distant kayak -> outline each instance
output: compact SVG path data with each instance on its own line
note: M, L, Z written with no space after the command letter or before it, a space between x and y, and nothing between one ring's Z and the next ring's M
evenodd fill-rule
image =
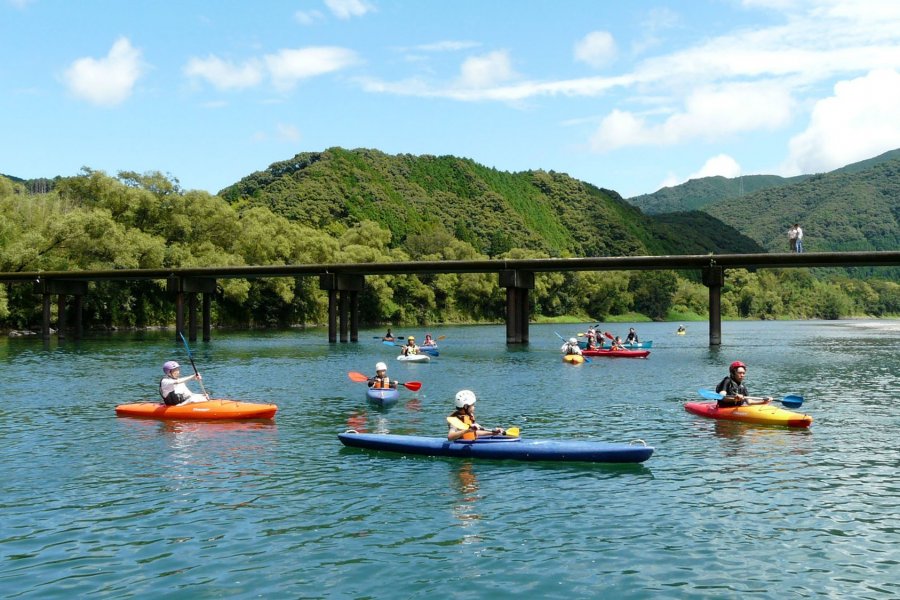
M583 355L590 357L613 357L636 358L645 358L649 356L650 352L649 350L622 350L600 349L598 350L584 350Z
M366 395L367 399L377 404L386 405L395 402L399 399L399 391L395 388L367 388Z
M552 461L618 463L640 463L650 458L655 449L643 443L635 444L577 441L536 440L502 436L488 436L469 441L450 441L445 438L387 434L372 434L349 431L338 435L339 439L344 446L409 454L466 458L503 459L526 461Z
M119 405L115 408L117 416L125 416L172 420L225 420L248 419L272 419L277 411L277 406L273 404L250 403L224 399L213 399L205 402L169 406L161 403L151 402L145 402Z
M436 345L431 345L427 346L420 346L419 351L426 354L435 357L439 356L439 352Z
M413 362L429 362L431 358L426 354L416 354L412 355L399 355L397 358L398 361Z
M749 423L804 428L809 427L813 420L811 416L791 411L778 407L774 403L728 407L718 407L717 402L688 402L684 404L685 409L693 414L709 418L744 422Z
M569 364L576 365L584 363L584 356L576 354L569 354L561 356L563 361Z
M680 330L675 332L677 333L675 334L680 335L686 335L686 331L684 330Z

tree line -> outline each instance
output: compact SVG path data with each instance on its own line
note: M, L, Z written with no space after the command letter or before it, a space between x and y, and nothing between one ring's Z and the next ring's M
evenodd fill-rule
M78 176L54 179L49 192L31 193L24 184L0 176L0 272L125 269L442 260L549 258L557 253L549 249L516 247L514 236L490 242L491 249L504 251L487 255L480 236L461 240L455 232L432 226L406 233L402 245L397 245L394 231L371 219L332 221L320 228L295 221L260 204L235 201L201 191L184 191L175 178L158 173L119 172L115 177L85 167ZM533 315L543 317L575 316L591 322L637 313L652 319L703 317L707 311L707 289L695 280L696 274L669 271L539 273L530 297ZM863 280L836 274L819 274L800 269L758 271L728 270L723 295L724 318L835 318L854 315L900 315L900 285L874 278ZM369 275L360 298L361 317L366 324L409 324L498 322L505 316L505 293L495 274ZM327 295L311 277L219 280L212 317L217 326L246 327L279 327L321 324L327 320ZM173 324L175 307L163 281L92 281L83 304L86 327L140 327ZM39 327L42 316L41 298L26 283L0 285L0 328L22 329Z

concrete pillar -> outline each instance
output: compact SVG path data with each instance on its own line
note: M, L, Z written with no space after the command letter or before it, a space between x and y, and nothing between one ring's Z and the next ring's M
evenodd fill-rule
M512 270L504 270L499 272L499 284L507 289L507 312L506 316L507 336L507 344L528 344L529 338L529 290L534 288L534 273L530 271Z
M724 284L724 269L713 262L709 267L705 267L702 271L702 278L703 284L707 286L709 290L709 345L713 347L721 346L721 289Z

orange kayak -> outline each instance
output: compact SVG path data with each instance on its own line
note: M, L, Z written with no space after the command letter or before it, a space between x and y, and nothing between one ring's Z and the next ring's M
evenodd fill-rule
M809 427L813 420L811 416L783 409L772 404L747 405L731 407L718 407L716 402L688 402L683 405L687 411L700 416L711 418L766 425L774 425L801 428Z
M168 406L162 403L146 402L119 405L115 408L117 416L125 416L173 420L228 420L251 419L273 419L278 407L274 404L264 404L243 402L225 399L213 399L208 401L183 405Z

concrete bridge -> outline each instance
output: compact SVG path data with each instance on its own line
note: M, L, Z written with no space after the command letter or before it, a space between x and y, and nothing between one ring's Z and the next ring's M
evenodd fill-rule
M320 289L328 292L328 342L358 342L358 294L364 288L366 275L472 273L497 273L500 285L506 288L506 328L508 344L528 343L529 291L534 288L534 274L542 272L632 270L701 270L703 283L709 288L709 345L721 345L721 290L728 268L762 269L770 268L900 266L900 251L875 252L738 254L606 257L559 259L540 259L323 264L80 271L61 271L0 273L0 282L11 283L31 282L43 299L42 337L49 340L52 296L58 296L58 336L63 339L67 326L66 297L74 296L74 329L76 338L82 335L81 305L89 281L124 280L165 280L175 302L177 331L184 331L186 316L189 336L193 342L197 337L198 294L201 299L202 331L203 341L210 341L210 305L217 279L232 278L295 277L318 276Z

